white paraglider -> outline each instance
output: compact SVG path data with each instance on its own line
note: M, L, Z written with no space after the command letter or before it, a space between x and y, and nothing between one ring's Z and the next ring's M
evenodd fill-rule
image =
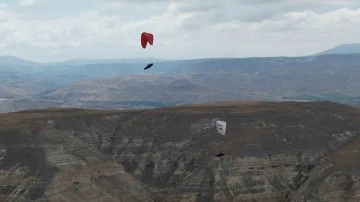
M226 122L222 121L216 121L216 124L217 132L221 134L221 135L225 135L226 129Z

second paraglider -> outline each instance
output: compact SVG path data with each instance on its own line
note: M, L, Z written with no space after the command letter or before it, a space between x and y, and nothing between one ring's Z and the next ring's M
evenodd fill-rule
M221 135L225 135L226 129L226 122L222 121L216 121L216 124L217 132L221 134Z

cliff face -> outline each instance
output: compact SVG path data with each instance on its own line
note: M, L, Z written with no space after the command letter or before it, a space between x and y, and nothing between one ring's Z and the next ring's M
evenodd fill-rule
M327 102L305 103L259 103L231 102L208 105L198 105L147 110L129 111L112 111L53 109L5 114L0 116L0 160L0 180L3 185L0 189L0 199L8 201L44 200L57 201L213 201L305 201L324 201L355 200L357 191L360 143L357 139L360 131L360 111L354 108ZM223 120L227 122L226 136L219 135L214 127L215 120ZM226 154L221 157L215 157L220 152Z

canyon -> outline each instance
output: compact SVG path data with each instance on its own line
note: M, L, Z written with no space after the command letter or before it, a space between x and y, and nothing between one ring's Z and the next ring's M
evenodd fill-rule
M359 181L360 123L360 109L350 106L328 102L255 102L235 101L138 110L98 110L90 109L52 108L0 114L0 201L173 201L294 201L356 201ZM227 130L224 136L217 133L214 124L216 120L227 121ZM220 158L216 155L220 153L224 153Z

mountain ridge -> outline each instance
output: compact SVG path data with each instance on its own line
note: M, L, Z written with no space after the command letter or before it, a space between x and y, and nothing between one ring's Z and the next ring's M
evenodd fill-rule
M43 65L42 63L33 61L31 60L26 60L19 57L8 55L2 55L4 56L0 56L0 65L14 65L31 66L38 66Z
M121 61L126 63L113 63L118 60L107 60L102 64L87 64L89 60L85 59L76 59L64 64L59 63L53 66L34 63L29 66L24 65L24 61L18 58L9 56L3 57L5 63L0 63L0 98L19 98L37 102L38 100L58 103L57 98L68 101L74 106L115 108L132 107L167 106L171 104L185 104L180 95L186 95L189 100L196 102L216 101L220 99L265 100L280 101L284 99L299 100L327 100L349 104L353 106L360 106L359 96L360 83L358 69L360 61L360 54L326 54L315 56L289 57L218 58L206 58L183 60L167 60L154 63L154 67L145 71L143 62ZM121 83L120 76L133 75L131 84ZM142 75L162 75L151 81L144 79ZM1 111L8 111L9 103L4 104L0 103L0 107L5 106ZM97 88L101 83L94 80L100 80L107 85L101 89ZM175 78L173 83L163 83L169 77ZM129 89L119 88L123 84ZM169 101L168 103L162 103L158 100ZM96 93L92 88L99 89ZM149 88L150 83L155 88ZM78 102L84 99L88 102ZM66 106L70 103L62 103Z
M342 44L316 54L314 55L320 55L337 54L360 54L360 43L350 43L346 44Z
M62 61L54 62L39 62L30 60L26 60L19 57L9 55L0 56L0 64L7 60L9 64L16 64L27 65L25 64L34 65L56 65L54 66L63 65L76 65L99 64L124 63L140 63L149 61L150 62L155 62L178 61L187 61L208 60L231 59L237 59L258 58L285 58L289 56L260 57L256 56L252 57L225 57L217 58L219 57L209 58L185 59L172 59L150 58L133 58L111 59L99 59L79 58L75 58ZM343 44L336 46L332 48L313 55L314 56L328 54L360 54L360 43L349 43L347 44ZM303 57L309 57L307 56L296 56L300 58Z
M114 101L118 100L131 102L140 100L147 101L151 100L156 102L170 100L182 104L180 93L179 87L183 85L182 93L189 92L198 93L192 97L186 98L193 102L197 102L236 99L282 100L283 97L294 98L300 95L309 95L330 96L330 100L354 104L359 104L357 96L359 92L360 82L356 77L360 58L360 54L348 54L346 55L322 55L315 57L289 58L261 58L210 60L202 60L158 63L151 71L153 75L145 73L134 74L130 76L123 75L99 80L89 80L82 83L72 84L43 95L53 99L86 100L91 102L111 97L118 96ZM170 85L169 78L177 81L176 85ZM97 89L105 83L104 89ZM105 89L112 90L106 93ZM89 91L95 94L88 95ZM131 80L125 78L127 77L131 77ZM139 92L135 96L134 92ZM127 86L127 89L121 87Z

